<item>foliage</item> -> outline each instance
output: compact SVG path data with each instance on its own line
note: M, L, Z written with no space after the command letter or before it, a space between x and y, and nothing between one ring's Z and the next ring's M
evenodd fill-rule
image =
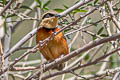
M17 79L15 80L22 80L28 77L36 76L39 77L38 73L42 73L41 78L44 79L44 80L55 76L56 80L60 78L64 78L69 80L72 79L83 79L87 80L92 78L93 80L95 79L99 80L101 79L106 80L113 79L113 78L119 70L119 63L120 59L119 54L119 42L120 30L119 25L120 21L119 17L120 13L119 14L120 9L119 4L120 6L119 0L113 1L115 0L88 0L88 2L85 1L87 0L76 0L78 1L70 0L35 0L10 0L13 1L7 0L0 0L0 7L4 9L0 9L0 31L2 27L3 29L4 27L5 36L1 39L0 37L0 42L5 45L3 46L2 44L2 49L0 44L0 51L3 50L3 54L4 58L3 59L4 63L0 69L1 69L0 74L4 74L8 72L3 78L7 77L12 79L11 80ZM48 38L42 41L40 41L38 45L36 45L36 41L34 36L37 31L39 25L42 20L37 19L39 18L38 8L42 14L52 9L62 16L63 17L60 17L58 22L58 26L62 31L68 43L69 54L52 61L48 61L45 63L41 61L45 61L40 57L40 53L38 47L44 48L43 47L43 46L48 44L46 43L55 38L53 37L59 34L57 34L56 33L58 32L53 32L52 38ZM65 62L68 61L66 68L65 68L61 71L57 71L52 69L55 65L60 64L60 62ZM2 62L2 52L0 52L0 57L1 61L0 62ZM51 74L48 74L49 68L52 71ZM36 68L40 70L41 71L36 72ZM57 77L59 75L63 75L61 74L65 74L61 77ZM9 61L5 58L9 57ZM107 70L107 69L109 69L109 76ZM29 1L30 5L26 2ZM118 78L115 80L119 80L119 76ZM67 11L69 12L65 13L63 13ZM3 21L4 19L3 24L2 23L2 19ZM35 53L36 54L31 54L31 53ZM55 6L56 4L57 2L57 6ZM8 80L10 79L6 79L4 80ZM79 8L78 6L79 3ZM63 15L60 14L62 13ZM48 54L47 52L46 55ZM37 79L36 77L35 80ZM1 75L0 76L1 79Z

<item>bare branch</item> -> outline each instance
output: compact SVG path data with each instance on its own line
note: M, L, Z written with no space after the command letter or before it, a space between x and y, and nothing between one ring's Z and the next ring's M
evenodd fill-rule
M10 0L8 4L0 11L0 16L3 15L4 12L9 8L10 8L11 4L16 0Z
M48 64L46 64L44 71L44 72L48 70L58 64L69 60L70 59L76 56L76 55L80 55L79 54L84 52L92 48L104 43L107 42L118 39L120 37L120 33L103 39L100 39L93 41L86 45L81 48L80 48L76 50L61 58L57 59L57 60L52 62ZM33 79L32 78L37 76L39 73L38 71L37 73L30 77L25 80ZM98 60L100 59L96 60L96 61L100 61ZM88 65L84 65L84 67L86 66ZM112 54L114 52L113 50ZM119 50L118 48L117 51ZM93 64L92 61L91 63ZM91 65L90 63L89 65ZM82 65L81 67L83 67ZM94 63L95 63L95 62L94 61ZM65 72L66 74L66 71Z
M64 16L73 10L78 8L83 5L85 5L85 4L90 2L94 0L82 0L80 1L75 5L64 11L65 12L60 13L61 16Z
M116 49L100 57L92 62L85 64L76 66L76 67L69 69L61 71L48 75L47 75L42 78L43 80L54 76L60 75L66 73L70 73L70 72L83 67L89 66L95 64L96 64L103 59L116 52L120 50L120 48ZM37 73L36 75L30 77L25 80L30 80L35 77L36 77ZM65 55L65 57L66 57L66 56Z

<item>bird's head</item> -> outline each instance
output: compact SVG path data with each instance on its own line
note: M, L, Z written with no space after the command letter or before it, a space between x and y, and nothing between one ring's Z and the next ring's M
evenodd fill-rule
M50 29L55 29L58 24L58 17L59 19L60 15L54 11L49 11L45 13L42 15L41 25L40 23L40 25L45 28Z

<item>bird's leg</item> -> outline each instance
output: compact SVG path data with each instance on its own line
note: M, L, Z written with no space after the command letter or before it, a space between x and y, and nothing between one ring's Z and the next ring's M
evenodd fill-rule
M43 63L46 64L48 64L53 61L47 61Z
M63 53L60 57L55 59L55 63L56 63L58 59L63 57L64 56Z
M45 65L50 63L51 62L53 61L46 61L41 65L43 65L43 69L45 69Z
M45 71L45 69L46 63L44 63L43 65L42 63L43 71Z
M57 68L57 70L61 70L65 67L65 63L61 63L56 66ZM59 58L56 59L58 59L64 57L63 53ZM57 63L57 60L56 61Z
M50 61L46 61L46 63L44 65L51 63L53 61L48 60ZM51 74L51 70L49 68L48 72L50 76ZM44 69L45 69L45 68L44 67Z
M63 53L60 57L60 58L64 57L64 55Z
M51 75L51 70L52 69L48 70L49 75Z

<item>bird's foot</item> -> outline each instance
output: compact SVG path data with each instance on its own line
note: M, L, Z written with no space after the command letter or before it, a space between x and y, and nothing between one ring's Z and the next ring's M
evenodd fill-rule
M45 70L46 64L42 64L43 70L44 72Z
M60 58L64 57L63 53L60 57Z

